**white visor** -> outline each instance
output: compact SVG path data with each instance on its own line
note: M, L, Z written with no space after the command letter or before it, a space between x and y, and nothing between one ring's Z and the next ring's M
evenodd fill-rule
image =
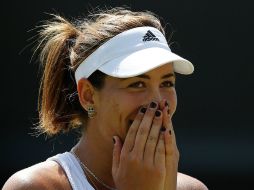
M174 71L181 74L190 74L195 70L191 62L173 53L172 53L164 36L158 29L151 27L138 27L123 32L117 35L106 42L97 49L82 62L77 69L75 73L75 78L77 83L81 78L87 78L93 73L97 70L99 70L104 73L113 77L121 78L125 78L137 76L168 63L173 63Z

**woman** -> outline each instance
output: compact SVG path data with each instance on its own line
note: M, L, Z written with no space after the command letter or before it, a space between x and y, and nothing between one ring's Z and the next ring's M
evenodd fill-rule
M4 190L15 189L72 189L76 190L91 189L106 190L110 189L127 190L133 189L144 190L207 189L203 183L194 178L177 172L179 156L171 119L176 109L175 72L183 74L190 74L194 71L192 63L171 52L166 41L164 31L158 18L150 12L134 12L121 8L115 8L91 15L87 19L76 21L72 23L59 16L55 16L53 20L45 24L40 32L41 39L39 47L41 62L44 68L40 89L40 129L49 135L65 132L77 127L81 127L82 135L77 145L69 152L57 155L31 167L20 171L15 174L8 180L3 188Z

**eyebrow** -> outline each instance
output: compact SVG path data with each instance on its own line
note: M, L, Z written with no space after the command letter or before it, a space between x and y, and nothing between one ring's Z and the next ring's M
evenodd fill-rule
M160 78L163 79L173 77L175 77L175 74L173 73L169 73L164 75ZM136 78L150 79L149 75L143 74L141 75L139 75L132 78L138 77ZM124 78L121 80L125 80L130 78Z

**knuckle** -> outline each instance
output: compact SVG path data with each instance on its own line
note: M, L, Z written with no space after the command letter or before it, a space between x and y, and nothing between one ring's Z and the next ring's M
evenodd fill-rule
M120 162L122 163L126 163L128 161L128 157L125 155L121 155L120 158Z
M166 169L163 167L157 167L156 169L155 167L154 173L156 176L157 177L161 178L166 176Z
M139 155L133 154L135 155L131 155L129 158L129 161L130 163L135 165L138 164L139 164L140 160L138 156Z
M171 148L167 150L167 155L171 156L172 154L173 156L173 148L172 150Z
M136 134L136 130L135 129L130 127L129 131L128 132L130 136L134 136Z
M120 159L122 160L126 160L128 157L128 156L127 152L124 151L122 152L121 153Z
M165 149L162 147L157 147L157 150L156 150L158 154L165 154Z
M158 142L157 141L157 137L153 136L155 135L151 135L148 137L148 141L152 143Z
M141 126L139 130L139 135L143 136L147 134L148 132L148 127L144 126Z
M153 126L156 127L160 128L162 123L162 122L161 118L159 118L155 117L153 121Z
M154 166L149 163L150 162L145 162L144 165L144 170L147 172L153 172L154 170Z
M178 161L180 157L180 154L178 150L179 149L170 148L168 149L167 150L167 155L175 157Z
M159 140L161 141L164 141L164 135L161 133L159 136ZM165 142L161 142L163 143Z

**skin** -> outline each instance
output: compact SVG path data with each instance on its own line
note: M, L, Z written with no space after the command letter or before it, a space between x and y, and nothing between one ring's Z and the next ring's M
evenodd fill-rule
M175 82L175 78L172 64L167 64L148 72L141 76L125 79L121 79L110 77L106 77L104 87L100 90L96 90L87 79L83 79L78 82L78 88L79 100L83 108L87 110L89 105L93 105L96 112L95 117L88 120L86 131L81 138L78 144L74 147L74 151L81 161L103 181L110 186L115 187L120 190L135 189L141 190L144 189L172 190L176 189L181 190L195 189L206 190L206 186L201 182L189 176L177 172L179 156L172 124L171 119L176 109L177 103L177 98L174 86ZM8 180L3 188L4 190L13 189L72 189L65 174L61 167L56 163L52 161L46 161L16 173ZM89 182L99 189L105 189L90 176L87 174ZM157 103L155 107L151 108L151 102ZM144 113L140 112L141 108L146 108ZM161 129L162 125L167 129L162 132ZM155 116L156 111L159 116ZM111 139L114 138L115 144ZM167 101L169 106L165 105Z
M141 76L125 79L120 79L107 76L104 88L98 91L92 87L87 80L81 80L78 84L78 90L81 104L85 109L92 104L97 112L95 118L89 120L85 138L81 139L80 145L76 149L77 154L90 168L93 171L104 181L111 186L115 184L113 177L105 174L111 173L112 167L112 153L113 149L112 138L114 136L120 137L117 142L123 143L130 127L130 122L134 120L140 108L143 106L147 107L152 101L157 103L157 107L146 114L144 119L146 122L148 127L151 125L156 109L163 110L163 102L167 101L170 102L170 113L172 116L176 109L177 99L175 89L172 85L175 83L175 79L172 64L168 64L153 70ZM88 153L90 155L98 155L105 162L96 163L92 157L87 157ZM136 144L145 143L146 137L141 140L138 137ZM178 157L176 154L176 163L178 163ZM145 168L139 168L145 173ZM148 157L154 153L152 152L145 157ZM130 167L128 163L125 163L126 167ZM134 189L131 187L127 187L127 189ZM144 150L140 150L141 155ZM81 153L86 151L86 155ZM162 116L159 121L162 122ZM174 178L175 178L176 173L175 171ZM153 170L151 173L155 173Z

